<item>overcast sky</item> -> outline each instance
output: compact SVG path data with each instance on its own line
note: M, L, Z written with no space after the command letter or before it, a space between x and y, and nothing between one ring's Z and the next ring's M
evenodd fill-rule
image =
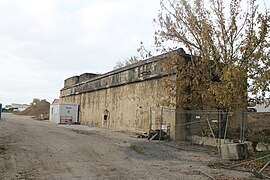
M0 92L0 103L5 105L13 103L25 103L29 104L33 98L45 99L50 102L55 98L59 98L60 90L63 86L64 79L87 72L100 73L111 71L118 60L122 60L133 55L137 55L137 49L140 45L140 41L143 41L146 47L150 49L153 44L154 27L153 20L157 15L159 7L159 0L0 0Z
M153 19L157 17L159 6L159 0L0 0L0 103L5 105L13 103L24 103L29 104L34 98L45 99L51 103L53 99L58 98L65 79L69 77L87 72L92 73L104 73L112 70L118 60L123 60L133 55L138 55L137 50L142 40L147 49L153 49L154 40L153 37L155 29ZM261 4L266 3L267 8L269 8L269 0L260 0Z

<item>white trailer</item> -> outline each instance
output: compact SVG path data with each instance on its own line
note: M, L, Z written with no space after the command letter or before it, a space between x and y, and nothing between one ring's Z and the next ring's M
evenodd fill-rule
M77 104L65 103L60 103L58 104L52 104L50 107L50 121L55 123L62 124L67 124L78 123L78 106Z

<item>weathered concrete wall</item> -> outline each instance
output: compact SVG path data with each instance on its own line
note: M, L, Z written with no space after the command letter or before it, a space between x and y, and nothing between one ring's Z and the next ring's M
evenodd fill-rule
M83 73L85 74L81 74L79 77L79 82L78 83L84 82L93 78L97 76L98 76L98 74L88 73Z
M161 62L166 60L166 54L164 54L132 65L97 76L92 76L83 74L80 77L76 76L65 80L65 85L60 94L61 102L79 104L79 121L83 124L121 130L126 130L146 132L150 129L150 119L152 123L152 127L159 124L160 116L156 115L154 119L150 115L150 107L160 108L164 99L169 99L168 95L165 91L162 81L167 78L175 78L172 76L167 76L163 71L161 64ZM173 139L175 139L175 117L166 118L164 126L170 126L170 134ZM78 82L75 85L74 82Z
M66 79L64 88L61 91L61 97L63 97L83 93L109 88L140 82L153 79L161 79L164 75L162 71L161 66L158 64L161 62L155 59L151 60L146 61L127 67L116 70L108 73L91 78L85 81L79 82L79 76L76 76ZM78 82L75 84L73 83Z
M80 94L73 96L62 97L62 102L71 102L75 103L80 104L79 118L82 124L87 124L87 125L103 127L120 130L128 130L146 132L149 130L150 114L150 107L160 106L162 99L161 83L157 80L151 80L138 83L134 83L128 85L111 88L85 93ZM151 120L153 124L158 124L160 119L159 118ZM174 124L174 119L169 119L172 121L167 121L166 124ZM174 131L171 132L173 137Z
M76 84L79 82L79 76L75 76L71 77L65 80L64 82L64 86L65 88L74 86Z

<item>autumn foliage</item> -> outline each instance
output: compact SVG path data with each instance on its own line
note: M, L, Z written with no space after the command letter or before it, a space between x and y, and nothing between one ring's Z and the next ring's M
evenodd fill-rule
M173 54L169 63L164 67L169 71L173 69L176 79L167 82L167 89L172 95L177 97L176 105L183 109L201 109L205 107L221 109L227 111L245 110L248 96L252 95L256 100L261 101L266 98L266 92L269 91L270 67L270 52L269 29L270 21L269 10L264 7L259 7L259 3L255 0L242 1L238 0L225 1L219 0L212 0L208 1L200 0L189 1L185 0L160 0L160 10L158 18L155 21L158 27L155 33L155 43L158 51L167 52L182 46L190 56L187 58ZM261 8L265 10L259 10Z

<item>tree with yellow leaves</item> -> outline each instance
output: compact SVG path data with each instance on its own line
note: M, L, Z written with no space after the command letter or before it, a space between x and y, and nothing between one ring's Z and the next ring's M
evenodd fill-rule
M270 67L270 37L269 29L270 21L269 10L259 11L259 6L257 0L248 0L244 2L240 0L231 0L230 3L225 5L225 1L219 0L209 0L208 4L203 0L160 0L160 4L161 8L158 17L155 21L158 25L155 35L155 43L158 51L170 51L175 49L171 46L182 47L190 54L189 58L180 58L174 54L169 63L165 66L168 71L173 70L176 75L176 79L168 82L167 89L172 95L176 97L176 106L182 109L202 109L203 107L219 109L232 112L245 109L247 105L247 99L249 94L253 94L257 100L263 100L265 97L265 92L269 91Z

